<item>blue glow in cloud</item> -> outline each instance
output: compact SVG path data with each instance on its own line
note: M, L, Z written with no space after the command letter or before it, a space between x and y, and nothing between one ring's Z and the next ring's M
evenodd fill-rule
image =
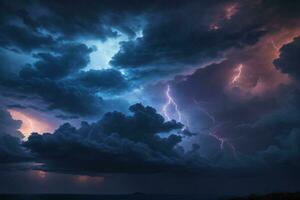
M115 38L110 38L104 41L98 40L91 40L85 41L85 44L90 47L95 47L96 50L90 54L90 62L88 66L87 66L85 70L95 69L95 70L112 68L111 67L109 63L111 59L120 49L120 42L128 41L128 37L127 36L123 34L119 34L119 36Z

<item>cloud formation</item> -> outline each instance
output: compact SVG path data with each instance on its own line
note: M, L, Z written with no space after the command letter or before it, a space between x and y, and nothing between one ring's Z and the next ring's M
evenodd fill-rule
M0 119L1 123L0 128L0 164L7 163L26 161L28 160L28 155L25 150L21 145L21 140L20 140L23 136L21 132L17 130L20 128L22 122L17 120L12 119L11 115L4 109L0 109Z
M76 72L85 67L86 67L89 62L89 55L93 50L85 45L83 44L66 44L68 45L63 45L56 47L54 56L53 53L38 53L33 56L39 60L34 63L34 67L25 66L20 72L20 76L25 79L32 78L43 78L56 79L61 78Z
M2 0L0 5L0 100L2 107L0 111L0 156L3 163L30 161L41 163L36 169L62 173L85 174L111 173L146 174L150 172L173 172L188 177L190 173L214 178L214 182L222 183L222 177L250 177L261 183L257 176L264 175L270 180L275 177L279 179L296 179L299 175L299 149L300 99L298 54L300 45L299 11L300 3L295 1L267 0L254 0L166 1L162 0L146 1L133 0L121 1L20 1ZM57 129L43 134L33 132L26 142L20 140L22 135L18 130L22 122L11 118L6 109L18 109L26 114L34 111L36 120L52 122ZM177 106L169 102L168 113L181 112L181 122L163 120L164 106L168 104L171 95ZM171 90L166 94L167 85ZM103 62L105 66L94 64Z
M179 129L182 128L182 124L172 121L165 122L162 116L156 113L155 109L138 104L134 104L129 108L133 115L128 117L119 112L106 113L101 120L90 125L86 122L82 122L81 127L77 129L68 123L61 126L52 134L48 133L41 135L33 133L24 144L36 157L37 161L44 162L44 170L63 171L68 171L69 173L108 172L128 172L132 173L141 172L153 172L179 170L176 168L181 168L183 164L177 152L175 147L182 139ZM179 135L171 134L167 137L161 138L158 134L172 131L178 130Z
M298 58L300 47L300 37L297 37L290 43L283 46L280 50L280 57L274 61L275 66L283 73L286 73L297 79L299 79L300 75L300 69L299 65Z
M11 114L10 116L9 112L2 108L0 111L0 117L1 121L0 130L0 135L10 135L16 137L22 138L23 137L21 132L20 132L17 130L21 127L21 123L23 122L16 120L12 119Z

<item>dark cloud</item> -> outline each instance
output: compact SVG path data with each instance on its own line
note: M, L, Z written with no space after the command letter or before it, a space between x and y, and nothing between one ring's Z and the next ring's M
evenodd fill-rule
M49 105L49 109L60 109L72 113L86 115L90 115L99 114L102 110L102 99L96 95L88 89L79 85L74 85L67 83L63 81L59 82L48 79L34 79L23 82L23 86L20 87L27 93L36 94L43 98Z
M299 128L299 112L300 104L297 102L300 97L300 93L299 89L289 88L283 88L280 93L284 99L279 98L280 103L273 111L268 113L269 114L264 113L257 117L256 116L257 120L250 124L243 125L236 128L235 133L240 135L236 142L236 144L242 152L251 153L259 151L266 151L266 153L268 149L276 149L280 152L281 156L277 155L279 156L275 159L286 159L284 154L289 154L291 147L293 152L291 155L296 153L298 155L300 152L294 149L294 146L291 142L289 146L285 141L290 140L291 135L297 135ZM293 161L290 157L288 160ZM265 105L268 101L270 100L266 100Z
M94 38L105 39L109 37L114 37L118 34L107 24L104 14L102 13L106 11L101 10L102 3L98 3L94 1L90 1L89 3L85 3L81 2L71 3L67 1L58 2L54 1L46 1L48 2L43 2L38 5L49 11L48 15L44 15L36 19L37 23L42 27L54 33L61 34L63 38L68 40L72 38L79 38L83 36L90 38ZM76 12L73 12L75 8Z
M273 23L273 26L278 26L279 24L283 26L292 26L296 24L294 23L298 23L299 16L299 12L296 11L300 8L300 4L298 1L294 1L284 2L280 0L274 0L276 1L269 0L265 0L261 2L260 6L256 6L255 9L259 8L258 13L260 13L261 14L257 16L262 20L263 23ZM262 9L263 10L267 11L265 13L261 13ZM267 17L272 16L272 19Z
M52 134L47 133L40 135L33 133L24 144L40 161L44 162L46 170L68 171L72 173L81 172L139 172L172 171L184 164L179 161L179 155L175 152L175 147L181 140L182 136L173 134L164 138L159 137L157 133L164 132L169 132L173 130L180 129L182 125L174 121L164 122L163 117L156 113L155 109L138 104L130 106L130 111L134 114L131 116L126 116L122 113L116 112L107 113L101 120L93 124L83 122L80 128L77 129L69 124L65 124L60 127Z
M0 110L0 164L23 161L32 161L42 163L41 167L34 165L35 169L65 173L92 174L106 172L140 173L157 172L184 172L182 176L184 191L195 191L205 185L204 176L213 178L210 183L213 193L217 189L213 183L219 183L219 188L230 179L239 179L243 176L260 183L261 188L268 188L270 182L284 184L284 179L296 188L299 184L289 180L299 178L300 91L298 82L289 80L290 76L299 81L300 76L297 55L300 46L299 31L299 3L295 1L286 2L278 0L220 1L141 1L137 0L117 1L14 1L2 0L0 4L0 83L1 103L9 109L32 109L36 112L42 112L49 120L50 116L69 121L101 119L94 123L84 121L79 127L66 123L52 133L32 133L27 141L20 142L20 122L12 119L7 110ZM136 102L141 99L160 109L167 101L165 90L168 83L171 89L170 93L182 114L182 122L166 121L153 108L135 104L127 111L128 102ZM90 61L90 54L96 57L94 49L86 45L94 42L97 47L101 40L98 51L106 59L121 46L110 62L112 68L96 70ZM185 177L199 175L200 184L190 190L191 183L184 184ZM160 176L156 188L172 188ZM244 66L238 81L232 83L240 64ZM295 37L294 41L279 49L285 43ZM273 62L278 55L280 49L280 57ZM172 183L177 178L172 175ZM212 61L217 63L203 65ZM186 172L196 172L191 175ZM109 49L112 41L113 47Z
M0 109L0 122L1 120L0 129L0 164L7 163L15 162L19 162L28 160L28 155L25 150L21 145L21 141L20 140L23 136L21 132L17 130L21 127L21 121L16 120L12 119L11 115L5 110L4 109Z
M33 110L43 112L47 112L48 110L44 108L41 107L43 106L39 106L28 104L29 105L25 104L8 104L6 107L10 109L12 108L12 109L16 108L18 110L32 109Z
M101 113L102 111L103 100L90 90L82 86L74 84L61 80L62 81L57 81L46 78L34 78L26 79L19 78L15 79L11 79L2 81L6 93L10 96L23 95L22 99L29 99L33 101L43 100L46 104L48 106L48 110L59 109L68 112L76 114L87 115L93 115Z
M274 91L267 92L263 95L254 95L243 90L239 84L233 85L231 83L234 72L238 63L232 60L228 60L217 64L213 64L197 70L193 74L185 76L179 76L174 80L170 82L173 96L176 100L180 109L188 118L188 125L191 130L199 134L190 142L199 145L199 152L206 157L221 165L226 166L231 158L224 155L229 154L236 154L236 160L228 165L238 166L242 163L246 162L249 168L254 165L262 165L277 167L286 170L283 166L286 165L296 170L298 166L294 162L299 160L299 151L294 147L298 140L299 120L300 107L299 102L299 87L294 84L284 86L280 86ZM158 86L153 92L160 90L162 86ZM243 85L243 80L241 77L240 84ZM221 145L223 139L223 150ZM295 138L294 143L291 138Z
M143 30L142 37L122 43L120 51L112 58L111 63L114 66L127 69L135 78L142 79L146 77L166 77L171 74L175 74L184 71L188 68L216 59L227 57L226 51L233 48L237 49L236 53L256 44L266 35L285 29L297 26L300 13L296 11L300 4L296 2L283 3L279 1L267 1L223 1L197 2L191 1L179 7L175 7L161 13L157 10L149 13L147 20L152 22L147 24ZM234 12L229 19L226 17L229 7L235 5ZM217 25L217 29L210 29L211 25Z
M27 51L34 51L38 49L47 49L52 47L61 42L62 39L70 41L76 38L91 36L95 38L105 39L109 37L114 37L118 34L108 26L103 17L103 12L99 12L99 5L90 15L86 7L87 4L81 3L70 4L69 2L29 2L19 2L1 1L2 15L0 16L2 23L0 37L0 45L6 48L12 48ZM75 7L79 7L76 14L71 11ZM60 39L56 39L58 35ZM30 3L31 6L27 6Z
M62 120L77 119L80 117L76 115L70 115L58 114L60 115L56 115L56 117L62 119Z
M36 95L48 103L50 108L59 109L76 114L93 115L100 113L104 105L100 97L102 92L119 92L128 89L128 83L119 71L113 70L93 70L86 72L78 72L89 63L89 55L92 50L83 44L77 43L78 38L82 41L96 38L104 40L116 36L115 29L128 35L130 40L122 44L121 50L115 56L111 63L122 67L129 68L136 66L143 68L153 64L157 66L148 70L129 70L130 81L134 82L146 76L167 76L183 69L188 65L197 63L202 59L206 60L213 57L217 57L221 51L230 47L241 47L254 43L264 32L259 24L253 23L253 18L241 25L237 19L249 17L252 7L247 10L247 3L240 5L239 9L246 9L245 13L238 11L230 21L222 19L222 29L215 31L209 30L209 25L213 20L215 15L223 17L224 9L230 2L200 2L192 1L188 3L177 2L167 3L163 1L157 1L150 3L141 3L133 0L131 4L118 2L107 4L103 1L98 2L92 1L88 3L78 2L71 4L67 2L35 2L30 6L3 1L4 13L3 18L10 16L8 21L3 25L3 42L10 41L9 45L3 43L4 47L17 47L34 51L36 61L31 65L24 66L20 73L21 80L10 88L24 90L28 96ZM52 40L50 45L45 41L33 42L31 47L20 43L31 41L29 36L35 39L48 38ZM10 27L17 29L24 29L24 33L28 33L28 38L18 39L19 35L17 31L10 31ZM71 79L55 83L50 79L63 79L67 77ZM135 33L142 30L142 37L135 39ZM186 28L178 29L177 24L184 24ZM194 26L194 19L199 19L198 25ZM66 97L73 100L65 104ZM78 8L75 16L74 8ZM92 101L91 106L85 105ZM38 10L32 10L34 6ZM58 93L61 98L57 98Z
M112 69L108 69L106 70L91 70L84 72L82 72L75 77L75 82L76 80L78 81L83 85L89 88L93 88L98 91L118 91L126 89L128 87L128 83L120 72L116 70Z
M70 3L69 1L48 1L39 3L40 6L50 11L49 16L43 16L37 19L40 25L41 26L53 32L61 33L65 39L80 37L95 38L104 40L110 37L115 37L117 34L116 30L132 37L136 36L136 32L142 28L144 15L145 15L149 12L160 10L158 11L164 11L185 4L182 2L177 0L172 2L162 1L143 2L136 0L130 0L126 2L120 1L113 2L105 0L93 1L85 2L79 1Z
M61 78L70 74L76 72L85 67L86 67L90 60L89 55L93 50L85 45L83 44L68 44L59 46L55 52L55 56L53 53L39 53L34 56L39 60L34 63L32 67L26 67L21 70L20 76L25 79L34 77L43 78L51 78L49 79Z
M13 2L4 0L0 2L1 12L0 19L1 23L0 30L1 30L0 37L0 45L5 48L24 51L33 51L39 49L47 48L53 45L55 41L52 36L43 33L38 31L32 31L32 27L27 25L35 23L31 19L31 23L29 23L29 17L28 13L24 9L29 2L28 1L20 2ZM27 23L22 23L22 18L27 18Z
M4 26L1 26L0 29L1 33L0 34L0 44L2 47L14 49L18 49L26 51L32 51L38 49L46 48L47 47L52 46L55 41L54 40L51 36L47 35L40 34L34 33L31 31L25 28L12 25L8 25Z
M6 42L24 50L32 50L35 48L39 48L39 45L43 45L45 41L35 40L39 37L46 37L45 34L48 34L59 38L68 41L80 38L96 39L105 40L111 37L115 37L118 35L117 31L122 32L131 37L135 36L135 32L141 27L141 21L135 17L143 13L143 9L153 8L153 3L144 3L134 0L127 2L110 2L105 0L103 1L93 1L85 2L79 1L70 3L69 1L38 1L34 2L30 1L21 2L1 1L1 14L0 19L4 25L14 24L16 29L21 28L31 34L23 36L9 31L11 29L3 27L3 31L8 32ZM158 6L154 6L159 8L161 3L166 10L168 3L163 3L157 1ZM33 44L30 44L28 38L34 36Z
M274 60L274 64L281 72L286 73L298 79L300 78L300 70L299 59L300 41L300 37L297 37L290 43L283 46L280 50L280 56L278 59Z
M102 4L95 6L96 10L91 13L87 9L86 4L82 3L72 5L67 2L31 2L31 6L22 3L18 4L7 1L3 1L3 22L1 34L2 47L12 49L28 51L32 53L32 60L27 61L32 64L23 65L22 69L14 70L8 69L7 63L3 62L0 66L0 70L4 75L0 80L2 88L0 93L5 96L7 93L11 97L20 95L32 101L43 100L50 110L57 109L73 114L87 116L103 113L105 109L111 109L112 104L118 104L114 109L124 108L124 101L116 99L112 101L102 99L99 93L121 92L127 89L128 84L120 72L113 70L109 70L81 72L81 70L87 66L90 60L89 54L94 50L81 42L88 39L93 35L94 40L97 34L97 39L103 39L116 36L116 32L107 26L108 21L104 18L104 10L100 11ZM78 17L70 17L70 13L74 6L79 8L78 13ZM115 19L116 23L121 23L121 17L120 20ZM5 17L11 20L4 20ZM7 73L11 71L15 73ZM36 10L32 9L35 6ZM42 10L45 12L38 12Z
M174 129L178 129L182 128L182 124L178 123L174 121L168 122L164 122L164 118L156 112L154 108L149 107L145 107L140 104L135 104L128 109L135 114L131 117L125 117L125 115L121 113L115 112L106 114L101 121L101 124L105 133L118 133L122 136L124 136L133 140L137 140L148 141L147 137L150 136L150 138L155 134L161 132L168 132Z
M26 109L27 107L23 105L19 104L11 104L6 106L8 107L6 108L13 108L22 109Z
M8 111L4 110L5 109L0 109L0 118L1 122L0 127L0 135L10 135L16 137L22 138L23 136L21 132L17 130L21 127L22 122L21 121L12 119L12 118Z
M196 106L202 106L198 103L204 102L206 110L207 108L211 114L215 115L216 120L227 121L235 121L244 120L244 123L254 120L263 113L266 113L271 110L277 105L277 101L271 101L275 94L269 94L269 96L257 97L246 93L249 98L240 99L243 94L243 91L240 85L232 85L232 78L236 71L237 62L231 61L225 61L218 64L213 64L197 70L196 72L189 76L182 77L178 77L178 84L175 79L176 87L176 94L182 94L182 98L186 98ZM266 101L270 101L269 105L265 105ZM197 90L193 89L195 85L197 85ZM256 80L254 80L254 88L256 84ZM227 112L231 113L228 118Z
M180 8L171 9L167 12L150 15L149 19L152 23L148 24L143 31L143 36L133 41L124 42L120 50L113 58L111 62L113 65L125 68L150 66L157 65L190 65L205 61L217 57L222 56L222 51L230 47L240 47L255 43L260 36L264 33L257 24L251 24L247 22L242 25L236 21L238 19L226 23L220 30L215 31L209 30L209 25L213 22L211 19L214 15L218 15L227 4L223 2L195 2L191 1ZM236 17L237 19L240 15L238 12ZM194 23L197 18L197 24Z
M0 135L0 164L7 163L24 162L29 161L30 157L28 153L25 149L21 144L21 142L19 138L11 136L7 134L3 134L5 135Z
M90 60L89 55L93 50L85 45L78 43L66 43L55 47L55 52L41 53L35 54L37 61L31 65L24 66L18 75L10 76L6 76L1 79L1 84L4 88L1 93L22 94L27 98L36 99L41 99L47 103L50 110L55 109L60 109L63 111L84 116L91 115L95 115L104 112L106 108L110 109L112 104L118 101L111 102L108 100L104 101L97 93L100 92L104 93L109 92L121 92L128 88L128 83L121 73L116 70L92 70L85 72L79 71L88 65ZM123 107L124 102L119 101L119 108ZM5 70L5 65L2 70Z
M43 100L48 108L48 110L59 109L66 112L73 114L84 116L95 115L100 114L112 108L115 109L123 108L127 106L127 102L118 99L112 100L104 100L97 94L100 88L102 92L117 91L121 89L121 85L119 88L115 85L107 85L108 83L105 83L106 79L97 80L99 84L102 80L105 88L92 87L83 83L78 80L61 79L63 80L53 80L48 78L28 77L24 77L20 78L6 80L2 80L2 86L6 89L1 93L5 95L3 92L10 96L22 95L26 98L32 101ZM36 107L28 106L31 108L36 109ZM115 84L113 81L109 83ZM127 84L125 82L122 87Z

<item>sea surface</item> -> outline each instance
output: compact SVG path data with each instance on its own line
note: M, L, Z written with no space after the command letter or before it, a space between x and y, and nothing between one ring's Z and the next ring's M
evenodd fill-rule
M44 194L36 195L38 194L33 195L27 194L0 194L0 200L210 200L212 199L202 198L200 196L186 195L154 195L142 194L120 195L90 195L58 194Z
M134 194L122 195L95 195L73 194L0 194L0 200L300 200L300 192L295 192L293 193L273 193L262 195L256 195L254 194L242 197L231 197L213 198L209 198L197 195L168 195L148 194L138 193Z

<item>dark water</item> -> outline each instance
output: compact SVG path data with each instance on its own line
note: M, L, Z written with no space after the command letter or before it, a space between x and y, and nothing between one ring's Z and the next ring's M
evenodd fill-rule
M143 194L121 195L71 195L53 194L31 195L14 195L11 194L7 195L0 195L0 200L210 200L206 198L204 199L199 196L185 195L147 195Z
M295 193L274 193L263 195L251 195L244 197L232 197L228 198L228 197L217 198L211 199L213 198L206 198L201 196L189 195L159 195L139 194L141 193L126 195L89 195L67 194L46 194L36 195L38 194L33 195L27 194L28 195L20 194L0 194L0 200L300 200L300 191Z

